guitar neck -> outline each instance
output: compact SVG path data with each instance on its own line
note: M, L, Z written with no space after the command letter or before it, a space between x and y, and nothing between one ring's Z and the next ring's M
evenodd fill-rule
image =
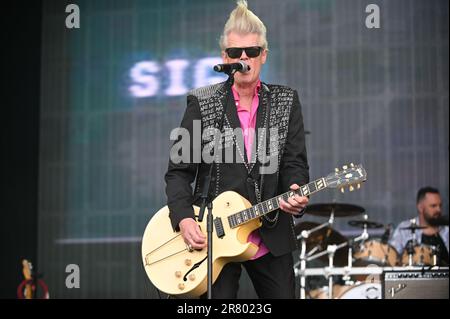
M297 194L301 196L308 196L312 194L316 193L328 187L327 186L325 178L321 178L302 186L297 190L291 190L270 199L264 201L256 205L244 210L228 216L228 221L231 228L237 227L254 219L259 218L269 213L279 209L279 199L283 199L285 201Z

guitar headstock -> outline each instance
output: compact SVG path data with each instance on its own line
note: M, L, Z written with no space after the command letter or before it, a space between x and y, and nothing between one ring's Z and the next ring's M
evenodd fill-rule
M361 164L355 165L352 163L348 165L344 165L341 169L336 168L334 172L329 174L325 179L328 187L333 188L337 188L344 192L344 188L348 186L350 191L361 188L361 183L365 182L367 178L367 174L365 170Z
M23 270L23 274L25 279L27 280L32 279L32 263L25 259L22 262Z

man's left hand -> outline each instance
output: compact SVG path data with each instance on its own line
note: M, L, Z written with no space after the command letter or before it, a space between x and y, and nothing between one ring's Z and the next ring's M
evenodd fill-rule
M301 211L305 209L309 201L308 197L302 196L297 195L299 194L295 194L294 197L290 197L287 202L280 198L279 202L280 204L280 208L284 211L293 215L299 215ZM298 190L300 187L296 184L292 184L290 187L291 190Z

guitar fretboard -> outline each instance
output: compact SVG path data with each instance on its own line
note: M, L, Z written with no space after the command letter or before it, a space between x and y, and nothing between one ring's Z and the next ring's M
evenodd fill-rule
M279 209L279 199L283 199L285 201L297 194L301 196L308 196L317 192L327 187L326 183L325 178L321 178L300 187L298 190L294 191L292 190L262 202L256 205L244 210L228 216L228 221L231 228L235 228L249 221L260 217L278 209Z

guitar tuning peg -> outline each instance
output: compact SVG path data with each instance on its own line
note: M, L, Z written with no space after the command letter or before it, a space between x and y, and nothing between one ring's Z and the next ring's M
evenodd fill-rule
M340 189L341 193L344 193L345 191L345 189L343 187Z
M348 167L349 166L345 165L343 167L344 170L348 169Z
M361 184L359 182L357 185L357 189L360 189L361 188Z
M335 168L335 172L338 173L339 171L339 169L337 168Z
M349 187L349 191L351 192L354 191L354 188L351 184Z

